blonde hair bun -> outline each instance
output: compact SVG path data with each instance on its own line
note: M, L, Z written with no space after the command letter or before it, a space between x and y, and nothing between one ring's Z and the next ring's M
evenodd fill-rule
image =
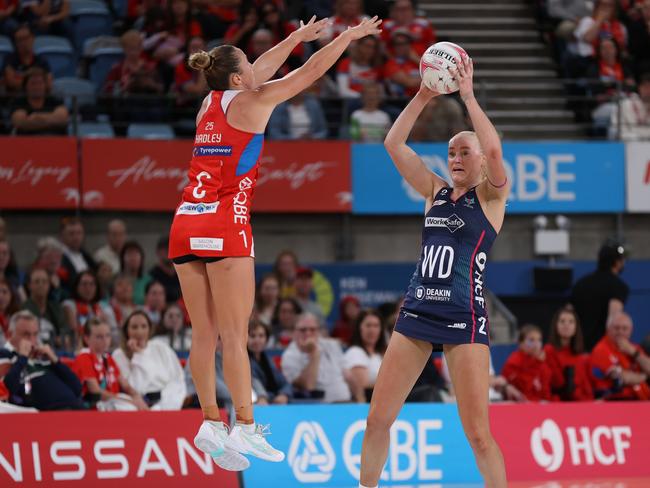
M212 64L213 59L208 52L202 51L198 51L198 52L191 54L189 58L188 64L192 69L199 70L205 70L209 69Z

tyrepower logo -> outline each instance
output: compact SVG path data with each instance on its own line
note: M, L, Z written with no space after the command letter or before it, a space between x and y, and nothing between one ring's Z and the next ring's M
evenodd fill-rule
M626 452L631 446L632 431L630 426L622 425L617 426L577 427L566 427L563 431L552 419L546 419L541 425L532 431L530 442L531 451L537 464L548 472L554 472L566 465L578 466L599 464L605 466L616 464L623 465L626 461Z

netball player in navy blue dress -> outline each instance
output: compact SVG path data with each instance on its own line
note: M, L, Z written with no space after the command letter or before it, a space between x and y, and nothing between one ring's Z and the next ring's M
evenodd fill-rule
M421 255L379 372L371 403L362 450L360 487L377 487L388 453L390 428L434 349L443 350L448 364L463 428L475 455L477 464L487 486L491 488L507 487L503 457L490 432L488 415L489 363L489 326L483 293L487 254L503 223L509 186L502 158L502 147L496 130L475 99L473 91L473 65L470 58L464 56L458 64L460 95L469 113L475 132L460 132L449 141L448 164L452 186L427 169L418 155L406 145L407 138L417 118L427 103L437 94L423 86L401 114L386 137L385 146L398 170L410 185L426 198Z

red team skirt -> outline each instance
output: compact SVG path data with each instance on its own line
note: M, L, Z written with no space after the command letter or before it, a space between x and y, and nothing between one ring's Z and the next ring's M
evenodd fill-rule
M245 188L236 193L221 195L219 201L200 203L182 202L177 208L170 231L168 257L178 264L199 258L209 261L227 257L254 257L254 247L250 217L251 188Z

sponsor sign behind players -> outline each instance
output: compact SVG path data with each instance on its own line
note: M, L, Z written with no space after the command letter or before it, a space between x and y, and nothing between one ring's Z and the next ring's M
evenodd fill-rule
M650 142L633 142L626 144L626 183L627 205L627 211L631 212L650 213Z
M624 186L624 145L620 143L507 143L503 145L506 169L512 188L507 207L508 213L555 212L569 213L576 212L619 212L625 209ZM353 213L366 214L421 214L424 209L424 198L419 194L401 177L382 144L353 144L352 151ZM412 144L413 149L418 153L427 167L449 182L446 144ZM470 198L464 198L455 204L471 208L478 203ZM607 188L607 192L593 192L594 187Z
M76 139L64 137L5 137L0 139L0 209L37 209L60 208L77 208L82 204L79 193L79 185L77 143ZM86 197L92 199L94 195L90 194Z
M99 209L150 210L168 211L177 207L182 190L187 184L187 173L191 156L224 158L231 157L232 148L215 133L209 141L218 144L193 147L191 141L148 141L121 139L108 140L86 139L82 140L83 186L84 192L93 192L102 196L85 207ZM259 170L252 212L349 212L351 207L350 158L349 143L335 141L331 142L272 142L265 145ZM186 202L179 211L188 214L210 213L217 210L209 203L204 207L189 207ZM233 197L235 206L245 197L241 192L248 188L240 188L240 192Z

